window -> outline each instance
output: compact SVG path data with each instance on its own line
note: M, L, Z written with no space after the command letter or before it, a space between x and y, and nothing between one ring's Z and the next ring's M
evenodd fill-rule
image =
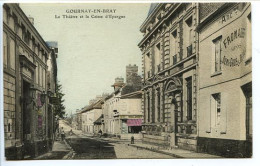
M215 125L220 125L221 113L221 94L219 93L214 94L212 95L213 99L213 103L211 104L213 104L213 108L215 112L216 118L215 123L217 124Z
M173 57L173 65L177 63L177 56L176 53Z
M247 139L252 139L252 94L247 96L246 97L246 131Z
M36 63L35 76L35 83L38 84L38 79L39 81L38 74L39 71L38 66L39 66L37 61Z
M192 54L192 48L193 36L192 21L192 17L191 17L187 19L186 22L186 29L185 31L186 35L185 33L186 39L187 53L187 57L191 56Z
M15 22L13 17L11 15L9 18L9 26L14 32L15 28Z
M39 86L42 86L42 68L40 64L39 67Z
M45 69L42 70L43 74L42 72L43 76L43 88L45 88L45 83L46 85L45 80L45 76L46 72L45 74Z
M161 48L160 47L160 43L158 43L155 48L155 55L154 53L155 58L154 56L155 61L154 66L155 64L155 71L158 72L159 72L161 68L160 64L161 60L160 50Z
M3 59L4 63L4 67L7 67L7 35L4 31L3 36L3 55L4 55Z
M192 77L190 77L186 79L187 97L187 120L192 120Z
M171 47L170 48L170 52L172 57L176 56L176 61L174 64L174 59L172 59L171 64L172 64L174 65L177 61L177 52L178 48L177 35L177 30L174 30L172 34L171 33L170 43ZM183 57L180 57L180 61L182 58Z
M10 39L10 65L11 69L15 70L15 41L12 39Z
M38 46L36 44L35 48L35 52L38 56Z
M150 53L147 53L145 57L145 68L146 78L149 78L151 76L150 69L150 64L151 66L150 61L151 63L150 57Z
M160 89L158 89L157 94L157 108L158 116L158 120L156 121L160 122L160 112L161 114L160 109L160 97L161 93L160 95Z
M42 55L42 51L39 51L39 57L42 61L43 60L42 57L43 59Z
M222 36L219 36L219 37L213 40L214 46L214 51L213 58L214 56L213 60L214 58L213 62L214 72L218 72L221 71L221 46Z

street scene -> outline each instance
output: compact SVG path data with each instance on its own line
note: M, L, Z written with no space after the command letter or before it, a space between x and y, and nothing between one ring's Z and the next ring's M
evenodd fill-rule
M59 138L56 139L58 140L54 143L52 151L36 158L41 160L48 159L113 159L117 158L122 159L135 158L139 159L150 158L176 158L171 155L162 154L154 152L149 150L141 149L128 145L131 143L127 140L123 141L118 139L98 137L94 137L90 135L85 134L78 130L74 130L65 122L61 120L60 124L64 129L66 137L64 142Z
M252 47L251 2L227 3L206 3L190 2L188 3L97 3L72 4L68 3L54 4L7 3L3 4L3 65L3 129L2 133L4 141L4 155L6 161L29 160L76 160L111 159L197 159L252 158L253 125L252 100Z

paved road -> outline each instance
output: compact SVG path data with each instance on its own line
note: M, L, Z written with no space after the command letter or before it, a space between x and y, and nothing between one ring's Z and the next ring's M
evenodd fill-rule
M68 138L67 141L75 152L76 153L73 159L114 159L119 158L123 159L130 158L136 159L145 158L150 158L148 159L155 158L172 158L174 157L170 156L150 151L146 150L138 149L134 147L128 146L128 144L124 142L111 141L107 141L101 140L97 138L96 139L92 138L83 138L77 137L79 138L71 137L73 138Z
M63 121L61 121L60 124L64 129L67 134L66 139L68 143L76 153L73 159L117 159L115 158L124 159L142 159L140 158L149 159L161 159L174 158L171 156L162 154L142 149L138 149L134 147L128 146L128 142L117 141L113 141L108 139L106 140L95 137L88 137L84 135L77 133L70 136L68 134L71 128Z

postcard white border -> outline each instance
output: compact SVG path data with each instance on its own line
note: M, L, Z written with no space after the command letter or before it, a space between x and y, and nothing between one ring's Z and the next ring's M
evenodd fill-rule
M252 45L253 59L253 130L254 135L253 138L253 159L130 159L126 159L94 160L40 160L26 161L22 160L18 161L5 161L4 154L4 145L3 120L3 82L2 51L2 34L3 30L2 19L2 6L0 9L0 21L1 19L0 34L1 55L0 62L0 119L0 134L1 138L0 147L0 156L1 166L40 166L53 165L70 166L75 165L80 166L93 165L104 166L108 165L119 166L132 166L136 165L149 166L167 165L171 166L176 165L187 166L220 166L229 165L242 166L249 165L247 166L259 165L260 161L260 149L259 151L260 143L260 139L258 127L260 127L260 120L257 118L260 117L260 111L256 108L260 108L260 77L258 73L260 70L260 26L259 15L260 17L260 4L257 0L249 1L239 1L231 0L227 1L221 0L211 0L211 2L252 2L252 33L253 41ZM96 1L68 0L59 1L45 0L21 0L17 1L11 0L3 0L0 2L1 6L5 3L141 3L164 2L210 2L208 1L199 1L195 0L183 1L175 1L163 0L159 1L155 0L148 0L144 1L134 0L130 1L120 0L109 1L109 0Z

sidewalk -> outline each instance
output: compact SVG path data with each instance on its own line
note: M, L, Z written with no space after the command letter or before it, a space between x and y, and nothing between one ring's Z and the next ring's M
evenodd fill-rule
M203 153L199 153L192 151L175 148L171 149L164 149L161 147L154 145L139 143L135 143L137 144L129 144L129 146L132 146L137 148L144 149L160 153L170 155L177 158L195 158L199 159L212 158L221 158L221 156L219 156Z
M55 141L53 145L52 151L49 152L39 156L33 159L36 160L53 159L67 159L73 154L71 154L71 150L67 144L65 143L67 142L61 141Z

